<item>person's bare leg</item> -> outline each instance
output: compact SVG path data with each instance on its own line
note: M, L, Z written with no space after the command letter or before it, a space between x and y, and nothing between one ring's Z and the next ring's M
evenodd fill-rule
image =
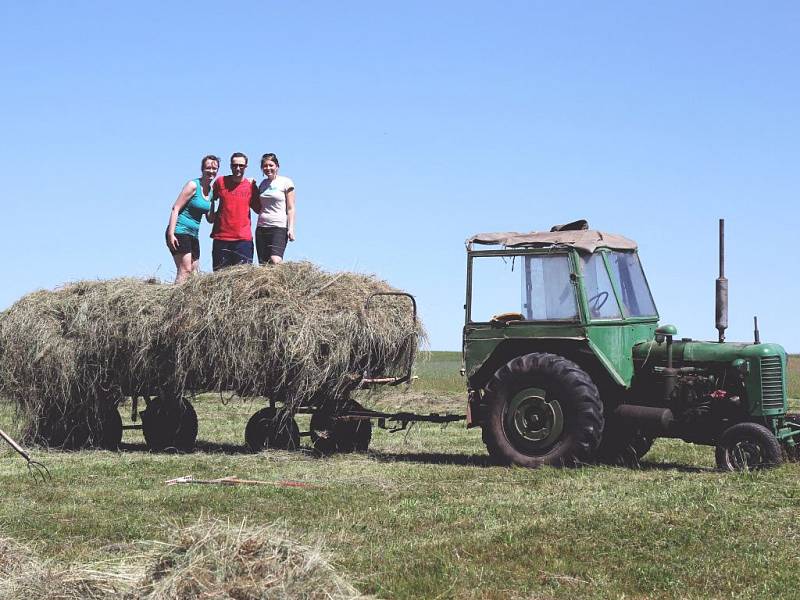
M191 265L191 270L192 274L195 274L199 273L199 259L193 259Z
M189 275L192 270L192 256L190 252L185 254L174 254L173 258L176 265L176 276L175 283L182 283Z
M278 264L282 262L283 261L282 257L278 256L272 255L269 260L270 264Z

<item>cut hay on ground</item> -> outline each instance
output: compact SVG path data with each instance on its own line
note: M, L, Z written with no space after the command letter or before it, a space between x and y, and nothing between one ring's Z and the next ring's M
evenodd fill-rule
M412 320L409 298L377 297L368 312L363 307L371 293L397 291L375 277L351 273L329 274L309 263L297 262L270 267L243 266L197 276L178 286L133 279L76 282L53 291L39 291L26 296L0 315L0 396L15 403L29 424L26 438L53 439L47 428L54 422L90 422L98 408L113 406L122 396L180 396L196 391L230 391L242 396L265 396L284 404L290 413L302 406L339 402L352 384L354 374L401 375L413 362L423 328Z
M27 548L7 538L0 539L0 598L11 600L77 599L182 600L206 598L339 600L365 598L335 571L317 547L306 546L289 538L275 526L249 527L244 524L234 526L219 520L203 520L194 526L177 530L174 540L167 543L141 543L150 550L134 557L122 557L124 565L72 565L64 568L38 558Z
M320 549L302 545L290 539L273 526L252 528L231 526L221 521L208 521L184 530L178 540L159 555L140 587L140 597L151 599L232 598L319 599L362 598L355 588L338 575L322 555Z

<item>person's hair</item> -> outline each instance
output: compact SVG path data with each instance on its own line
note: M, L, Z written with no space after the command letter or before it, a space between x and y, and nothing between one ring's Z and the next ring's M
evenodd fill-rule
M280 167L280 164L277 155L273 153L267 153L263 154L261 159L261 163L262 169L264 164L264 163L269 160L273 161L277 167Z
M249 163L248 162L248 158L247 157L244 153L240 152L234 152L231 156L230 160L232 162L234 158L241 157L245 159L245 164Z
M203 170L205 166L205 162L208 160L211 160L216 162L218 167L219 167L220 161L218 157L214 155L207 155L202 158L201 163L201 170Z

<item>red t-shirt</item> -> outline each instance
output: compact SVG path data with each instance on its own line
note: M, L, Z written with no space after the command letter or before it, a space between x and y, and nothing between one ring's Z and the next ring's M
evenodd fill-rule
M250 215L250 208L253 197L259 194L253 181L244 179L236 186L228 175L216 179L213 184L214 195L220 199L220 204L217 209L216 216L211 235L213 239L224 241L252 241L252 233Z

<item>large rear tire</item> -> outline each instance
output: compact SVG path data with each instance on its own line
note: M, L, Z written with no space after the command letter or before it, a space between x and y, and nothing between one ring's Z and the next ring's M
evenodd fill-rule
M488 402L488 418L483 427L483 439L491 456L498 462L535 468L544 465L559 466L573 466L592 462L600 442L604 423L602 405L597 388L587 373L572 361L557 355L546 353L531 353L514 359L496 371L486 388L486 398Z
M729 471L750 471L778 466L783 460L781 445L773 433L763 425L750 422L736 424L725 430L716 449L715 455L718 468Z

